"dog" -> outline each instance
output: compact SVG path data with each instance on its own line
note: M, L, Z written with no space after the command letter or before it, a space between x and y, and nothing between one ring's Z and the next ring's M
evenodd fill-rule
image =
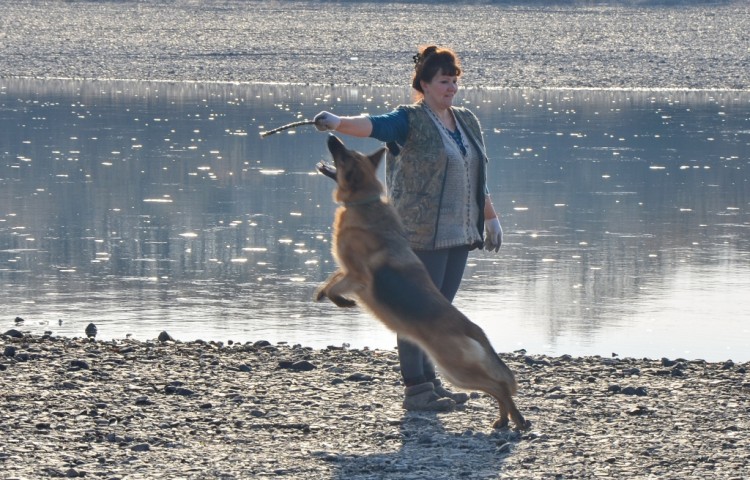
M369 156L347 148L339 138L331 134L328 140L328 147L334 162L333 166L322 162L317 165L318 171L337 182L333 197L340 205L336 212L333 227L332 253L339 267L315 293L316 301L327 298L340 307L355 307L355 298L390 329L418 344L436 363L445 377L458 388L485 391L499 402L500 417L492 426L496 428L508 427L510 418L519 430L529 429L531 425L518 410L512 398L518 388L514 375L493 349L485 333L449 302L435 286L423 264L410 247L398 214L393 206L382 199L384 189L376 174L378 165L388 148L383 147Z

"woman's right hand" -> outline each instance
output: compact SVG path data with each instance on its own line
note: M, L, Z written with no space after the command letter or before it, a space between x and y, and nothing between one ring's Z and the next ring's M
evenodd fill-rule
M329 131L334 131L338 128L341 123L341 118L331 113L326 111L322 111L314 117L314 124L317 130L322 132Z

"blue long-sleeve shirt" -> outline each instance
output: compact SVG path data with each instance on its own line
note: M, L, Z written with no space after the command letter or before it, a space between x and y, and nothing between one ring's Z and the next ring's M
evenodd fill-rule
M377 139L386 143L395 142L400 145L404 145L407 139L409 127L408 115L404 109L397 109L388 113L369 117L372 124L372 130L370 137Z

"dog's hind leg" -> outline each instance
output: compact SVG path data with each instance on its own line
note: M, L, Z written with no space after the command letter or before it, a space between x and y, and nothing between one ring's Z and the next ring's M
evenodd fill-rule
M509 419L513 421L517 430L528 430L531 426L531 422L525 419L517 408L511 396L510 391L507 385L503 384L498 387L499 392L490 394L498 401L500 418L493 424L493 428L500 429L509 426Z

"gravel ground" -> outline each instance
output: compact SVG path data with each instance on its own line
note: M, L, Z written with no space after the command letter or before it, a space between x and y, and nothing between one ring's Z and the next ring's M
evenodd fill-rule
M276 477L302 479L553 479L576 478L744 479L750 475L750 386L746 374L750 364L708 363L701 361L526 356L522 351L502 356L519 377L518 407L533 424L531 431L491 430L498 411L495 401L477 392L461 410L442 414L409 413L400 409L401 392L396 351L330 349L320 350L262 342L241 344L118 341L98 342L81 339L0 336L0 434L0 475L3 479L60 477L119 478L211 478L234 479Z
M289 345L114 341L105 343L79 339L0 335L0 478L223 478L440 479L689 478L750 479L750 365L678 359L562 358L530 357L521 352L502 355L520 379L519 408L533 424L532 431L491 430L497 406L485 395L474 394L466 407L440 415L405 413L400 406L402 390L394 351L330 349L315 350ZM5 0L0 20L0 77L393 85L407 84L416 45L430 42L452 46L462 55L466 69L464 85L487 87L750 89L750 6L745 2L669 7L585 6L518 6L388 3L148 1L57 1Z
M549 6L524 6L524 1L512 5L429 3L380 3L350 2L149 0L139 1L65 1L5 0L0 21L0 77L37 77L238 82L392 85L408 85L411 72L411 58L419 44L432 43L451 46L462 56L466 70L464 85L491 87L657 88L750 89L750 5L746 1L693 3L686 6L661 7L641 6L572 6L554 2Z

